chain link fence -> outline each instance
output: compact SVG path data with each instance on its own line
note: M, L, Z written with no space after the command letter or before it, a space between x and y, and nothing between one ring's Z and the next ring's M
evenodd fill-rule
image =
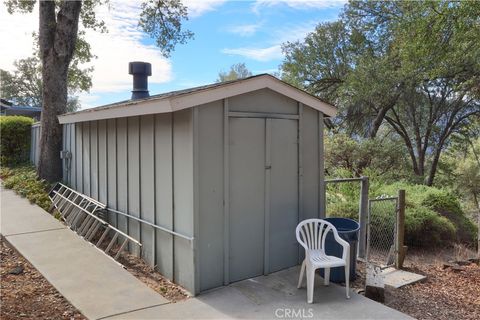
M383 267L393 266L395 263L395 253L396 235L397 221L398 197L380 197L375 199L370 199L368 206L369 208L367 232L367 238L366 259L368 263Z

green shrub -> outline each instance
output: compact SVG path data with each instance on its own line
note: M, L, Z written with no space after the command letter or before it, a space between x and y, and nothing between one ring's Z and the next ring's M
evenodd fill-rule
M423 206L430 208L453 223L456 228L456 241L468 244L472 244L476 241L477 233L477 227L464 213L457 198L452 194L445 191L430 191L422 201Z
M427 208L419 206L406 208L405 223L405 242L408 246L425 247L435 246L448 244L455 241L455 237L456 229L453 223L446 218Z
M27 198L31 202L36 204L48 211L51 205L51 202L48 196L48 192L52 186L45 181L38 178L35 168L31 166L23 166L14 168L2 167L0 170L0 176L3 180L4 187L15 191L20 195Z
M29 159L30 142L31 132L31 126L33 123L33 119L21 116L0 116L0 166L12 166L27 162Z
M445 245L459 241L469 244L473 244L476 238L476 226L463 212L459 202L453 193L449 191L423 185L417 185L401 182L386 185L377 180L370 183L370 198L375 198L381 196L396 196L400 188L406 190L405 242L409 246L423 247ZM350 218L358 221L359 195L358 183L342 183L344 184L328 185L327 192L327 214L331 217L341 217ZM376 214L394 214L394 207L384 212L376 212ZM370 226L374 234L383 224Z

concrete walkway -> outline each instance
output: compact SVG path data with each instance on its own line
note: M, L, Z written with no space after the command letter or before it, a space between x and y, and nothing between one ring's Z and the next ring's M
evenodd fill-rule
M30 204L28 200L20 197L10 190L5 190L2 185L0 189L1 196L0 233L73 305L84 315L90 319L98 319L136 310L159 306L170 302L148 287L111 259L82 239L69 229L38 206Z
M219 288L190 299L184 302L145 309L112 317L108 319L386 319L390 320L399 319L414 319L406 315L360 295L351 292L348 301L345 296L345 288L332 284L328 287L323 286L323 280L318 275L316 279L313 304L306 303L306 288L297 289L296 285L298 280L299 266L267 275L238 282L225 287Z
M139 281L128 272L40 208L31 204L11 191L1 188L1 200L0 227L1 233L19 252L36 267L55 288L81 312L90 319L287 319L296 318L319 319L413 319L406 315L352 292L349 301L345 297L345 288L333 284L325 288L320 277L316 278L314 304L306 304L306 288L298 290L296 286L299 272L298 267L293 268L268 275L242 281L211 291L178 303L171 303Z

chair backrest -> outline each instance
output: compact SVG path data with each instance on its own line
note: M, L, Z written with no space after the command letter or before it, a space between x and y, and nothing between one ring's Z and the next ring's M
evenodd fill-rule
M335 227L331 223L321 219L306 219L308 220L301 221L296 228L296 237L298 242L307 250L320 250L324 251L325 245L325 241L327 234L331 231L333 231L336 239L338 237L338 233Z

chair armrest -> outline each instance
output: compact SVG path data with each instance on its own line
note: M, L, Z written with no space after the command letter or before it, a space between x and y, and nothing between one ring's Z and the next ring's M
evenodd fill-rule
M342 259L348 262L347 260L347 256L349 261L350 247L349 243L340 237L337 232L334 232L334 237L337 242L343 247Z

